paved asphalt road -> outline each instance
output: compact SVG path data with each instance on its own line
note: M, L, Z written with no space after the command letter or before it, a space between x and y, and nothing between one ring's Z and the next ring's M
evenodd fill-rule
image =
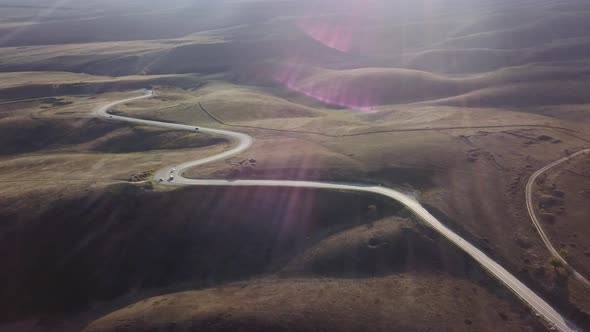
M559 259L573 274L577 279L589 286L590 286L590 281L570 266L567 262L553 246L543 229L535 213L535 209L532 197L532 188L538 177L547 171L565 162L583 154L590 153L590 149L585 149L569 155L554 162L544 167L533 174L529 179L526 186L526 200L528 213L541 237L546 246L553 256Z
M157 172L154 179L158 181L163 178L162 184L171 185L226 186L261 187L288 187L311 188L372 193L386 196L399 202L411 210L425 222L472 257L493 275L543 317L551 326L560 331L582 331L566 319L535 293L505 269L481 251L445 226L433 216L413 197L395 190L379 186L350 183L341 183L298 181L268 180L206 180L190 179L183 177L183 172L192 167L215 161L224 159L242 152L252 145L253 139L245 134L215 129L199 128L199 132L227 136L240 143L235 147L215 156L166 168ZM96 110L96 115L107 119L170 129L195 132L195 127L186 125L138 119L108 114L108 110L117 105L153 96L154 92L146 91L144 95L115 102L102 106ZM174 175L174 179L170 180L170 174Z

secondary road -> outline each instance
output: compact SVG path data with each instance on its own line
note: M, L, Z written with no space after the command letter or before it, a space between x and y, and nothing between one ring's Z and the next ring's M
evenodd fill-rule
M568 263L554 247L542 227L536 215L532 195L534 183L542 174L555 167L574 158L583 154L590 153L590 149L585 149L569 155L554 162L536 171L529 179L527 183L525 192L527 209L531 219L546 246L553 256L561 261L570 271L574 276L576 278L590 287L590 281L574 269Z
M480 250L448 228L433 216L413 197L396 190L379 186L360 184L305 181L270 180L239 180L231 181L222 179L204 180L184 178L183 173L189 168L210 162L224 159L237 154L247 149L253 143L253 139L245 134L215 129L199 128L199 132L220 135L226 135L239 143L236 147L215 156L166 168L157 172L155 176L155 180L165 179L161 183L169 185L222 186L245 187L277 187L310 188L371 193L386 196L404 205L422 220L477 261L482 266L526 303L535 310L557 330L566 332L582 331L556 311L546 302L509 272ZM135 124L153 126L162 128L195 132L195 127L186 125L139 119L108 114L108 110L117 105L154 96L154 91L147 91L144 95L115 102L101 107L96 110L96 115L103 118ZM174 179L170 180L170 175L174 175Z

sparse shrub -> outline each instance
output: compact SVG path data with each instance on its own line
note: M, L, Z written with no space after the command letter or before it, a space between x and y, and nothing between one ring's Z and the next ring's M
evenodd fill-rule
M559 251L560 256L564 258L565 259L569 258L568 257L569 252L568 251L566 248L561 248Z
M553 256L549 258L549 263L554 269L557 273L560 269L564 268L564 265L562 261L558 258L554 256Z

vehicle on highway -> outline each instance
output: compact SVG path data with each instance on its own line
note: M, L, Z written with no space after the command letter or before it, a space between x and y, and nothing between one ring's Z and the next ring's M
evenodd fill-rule
M199 128L197 127L193 130L198 131L199 131Z
M174 176L173 174L170 174L169 179L169 181L173 181L175 177Z

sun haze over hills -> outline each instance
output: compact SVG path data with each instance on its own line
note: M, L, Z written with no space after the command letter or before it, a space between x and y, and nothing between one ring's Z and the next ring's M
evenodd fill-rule
M5 258L0 275L0 330L15 331L237 331L526 331L590 329L590 229L585 221L589 215L590 81L590 2L583 0L125 0L0 0L0 184L0 255ZM417 211L414 201L454 236L450 236ZM515 279L523 283L523 289L509 286ZM494 274L496 264L504 273Z

